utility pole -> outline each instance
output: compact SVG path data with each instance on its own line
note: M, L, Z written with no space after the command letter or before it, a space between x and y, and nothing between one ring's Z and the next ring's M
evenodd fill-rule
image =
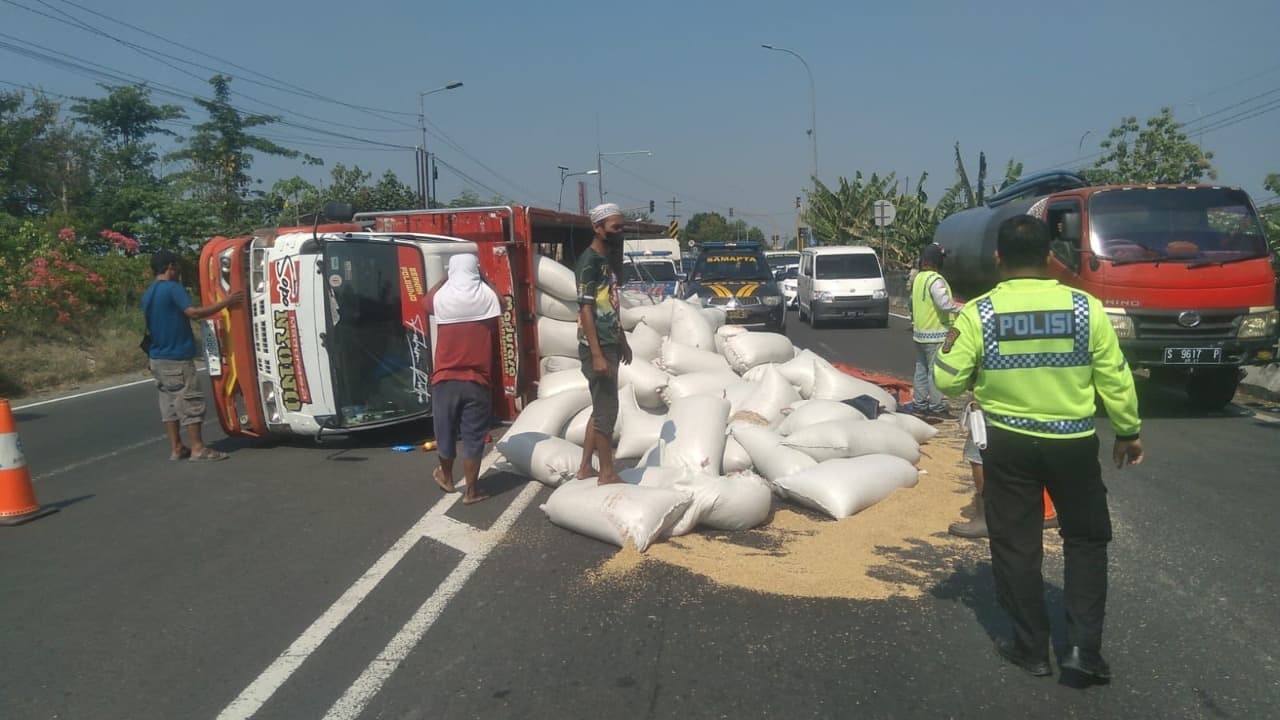
M669 216L672 222L676 222L680 217L675 207L682 202L678 201L677 197L673 195L672 199L666 203L671 205L672 210Z

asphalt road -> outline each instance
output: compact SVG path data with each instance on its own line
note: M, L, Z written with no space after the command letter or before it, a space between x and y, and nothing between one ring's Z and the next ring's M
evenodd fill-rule
M761 594L721 586L674 567L654 563L624 583L583 585L582 578L615 553L613 548L553 527L536 508L548 493L501 478L495 500L470 507L448 504L426 477L430 455L391 453L389 445L426 436L426 428L317 446L309 440L276 445L216 440L233 458L206 466L167 462L151 386L141 385L18 411L17 418L39 498L62 512L17 528L0 528L0 718L200 718L741 717L1239 717L1273 716L1280 701L1277 660L1280 573L1275 535L1279 417L1238 408L1208 417L1185 413L1176 394L1142 385L1147 463L1106 474L1115 526L1106 651L1117 677L1111 685L1079 688L1067 678L1035 679L997 660L989 636L1002 628L987 565L923 549L905 552L902 560L947 568L919 600L813 600ZM863 367L909 375L914 353L901 321L886 330L840 327L812 331L792 315L789 331L798 344ZM1060 561L1046 564L1051 610L1060 614Z

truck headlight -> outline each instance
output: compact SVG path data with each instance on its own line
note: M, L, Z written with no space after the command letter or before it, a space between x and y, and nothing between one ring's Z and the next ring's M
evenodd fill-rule
M782 299L780 296L764 296L762 299L763 304L767 306L776 306L780 304Z
M828 301L832 300L833 296L832 292L826 291L814 291L811 299L818 301Z
M1280 321L1280 311L1272 310L1249 314L1244 317L1241 323L1237 334L1239 338L1264 338L1272 336L1276 331L1278 321Z
M1119 313L1107 313L1107 316L1116 334L1119 339L1132 339L1136 337L1135 327L1132 319L1125 314Z
M877 300L884 299L888 297L887 291L883 289L878 289L873 291L872 298Z
M231 282L232 256L234 252L234 248L228 248L219 253L218 259L219 265L219 276L220 284L224 292L230 293L231 289L230 280Z

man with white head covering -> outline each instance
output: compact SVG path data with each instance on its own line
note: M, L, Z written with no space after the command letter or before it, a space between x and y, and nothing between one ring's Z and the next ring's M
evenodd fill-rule
M599 484L622 482L613 466L612 437L618 414L618 362L630 364L633 355L621 326L618 284L621 270L624 219L617 204L605 203L592 209L590 215L594 232L593 242L578 259L575 269L578 287L579 317L579 354L584 374L588 380L592 403L592 413L585 439L583 457L578 473L579 478L597 477L591 461L594 454L599 456Z
M497 294L481 279L477 257L469 252L450 256L446 278L432 290L423 301L426 312L435 318L437 333L432 379L433 416L439 466L433 470L433 479L446 492L454 492L453 465L456 457L461 456L466 485L463 502L469 504L488 498L476 488L485 438L490 422L500 308ZM461 436L461 450L455 439Z

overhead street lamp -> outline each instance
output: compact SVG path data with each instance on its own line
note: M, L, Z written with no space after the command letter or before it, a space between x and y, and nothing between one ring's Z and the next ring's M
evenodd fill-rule
M559 200L557 206L557 212L562 211L563 190L566 178L569 177L585 175L596 175L600 173L596 169L578 172L569 172L569 168L565 166L557 166L560 171L560 191Z
M427 150L427 137L425 117L425 97L432 94L462 87L464 83L460 82L451 82L444 86L431 90L419 92L419 99L420 109L418 118L421 135L419 178L419 197L423 208L428 209L431 200L429 166Z
M811 140L812 154L812 177L816 178L818 174L818 155L816 131L816 93L813 75L808 64L802 56L792 50L762 43L761 48L773 51L782 52L793 56L802 63L808 76L810 87L811 111L810 128L808 132Z
M603 186L602 158L608 156L616 156L643 155L652 156L652 151L648 150L637 150L633 151L613 152L597 152L597 168L596 173L598 181L599 202L604 203L605 192Z

